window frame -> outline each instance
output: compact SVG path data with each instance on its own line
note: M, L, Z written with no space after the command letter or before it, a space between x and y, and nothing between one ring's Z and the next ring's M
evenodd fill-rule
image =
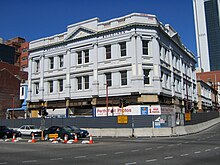
M77 77L77 90L82 90L82 77Z
M88 76L83 76L84 82L84 89L89 89L89 76L87 75Z
M49 80L51 81L48 81L49 87L49 93L53 93L53 80Z
M125 71L120 71L121 77L121 86L123 86L127 85L127 70L123 70Z
M106 45L105 48L105 56L106 54L105 58L107 59L111 59L111 45Z
M87 49L83 51L84 53L84 61L85 63L89 63L89 49Z
M54 69L54 57L49 57L49 69Z
M149 54L149 44L148 46L149 42L148 40L142 40L142 47L143 55L150 55ZM148 54L146 54L146 53L147 53Z
M59 55L59 66L60 68L64 67L64 55Z
M59 92L63 92L63 79L59 79L58 81L59 87Z
M77 54L77 64L82 64L82 51L78 51Z
M149 69L145 69L143 70L144 76L144 85L150 85L151 84L150 79L150 74L151 70ZM147 73L149 74L146 74Z
M110 87L112 86L112 73L110 72L106 73L105 72L105 76L106 82L109 88Z
M127 48L126 46L126 42L120 42L119 45L120 45L120 49L121 57L127 56L126 48Z
M34 83L35 85L35 94L38 95L39 93L39 82Z
M40 69L40 60L35 60L36 65L35 72L38 73Z

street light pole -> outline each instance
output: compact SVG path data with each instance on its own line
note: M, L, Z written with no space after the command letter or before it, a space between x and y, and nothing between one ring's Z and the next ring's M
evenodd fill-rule
M106 105L107 115L105 116L108 116L108 82L106 80Z
M15 108L14 104L15 98L14 97L16 96L12 95L12 119L14 119L14 106Z

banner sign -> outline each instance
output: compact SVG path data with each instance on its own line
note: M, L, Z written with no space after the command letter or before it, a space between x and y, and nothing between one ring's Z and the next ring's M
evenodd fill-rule
M96 117L112 116L127 115L160 115L161 113L161 109L159 105L150 106L146 105L134 105L132 106L128 106L123 108L124 109L124 113L122 113L122 108L117 107L108 107L108 111L107 112L106 107L96 107L95 112Z

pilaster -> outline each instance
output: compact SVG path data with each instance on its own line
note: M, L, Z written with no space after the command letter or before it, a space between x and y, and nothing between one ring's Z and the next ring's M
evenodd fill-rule
M93 56L92 54L93 58L93 80L92 84L93 96L95 97L99 95L99 88L98 73L98 44L97 42L93 44Z
M39 89L39 93L40 99L44 100L44 64L45 56L43 53L40 57L40 80Z

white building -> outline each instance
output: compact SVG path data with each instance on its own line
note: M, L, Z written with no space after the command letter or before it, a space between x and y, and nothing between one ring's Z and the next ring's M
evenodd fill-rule
M165 114L185 113L184 102L187 99L193 106L197 101L195 66L196 60L192 53L183 45L177 32L169 25L164 25L153 15L135 13L121 17L113 19L100 23L98 17L67 26L67 31L63 33L30 42L29 68L28 101L29 109L32 110L32 117L37 116L37 111L42 105L46 106L51 116L54 113L62 115L97 115L97 109L104 108L105 110L106 115L114 115L111 110L117 109L121 98L126 100L129 106L135 106L144 105L147 107L159 107L160 113ZM108 106L109 113L106 112ZM130 114L136 114L135 112Z

